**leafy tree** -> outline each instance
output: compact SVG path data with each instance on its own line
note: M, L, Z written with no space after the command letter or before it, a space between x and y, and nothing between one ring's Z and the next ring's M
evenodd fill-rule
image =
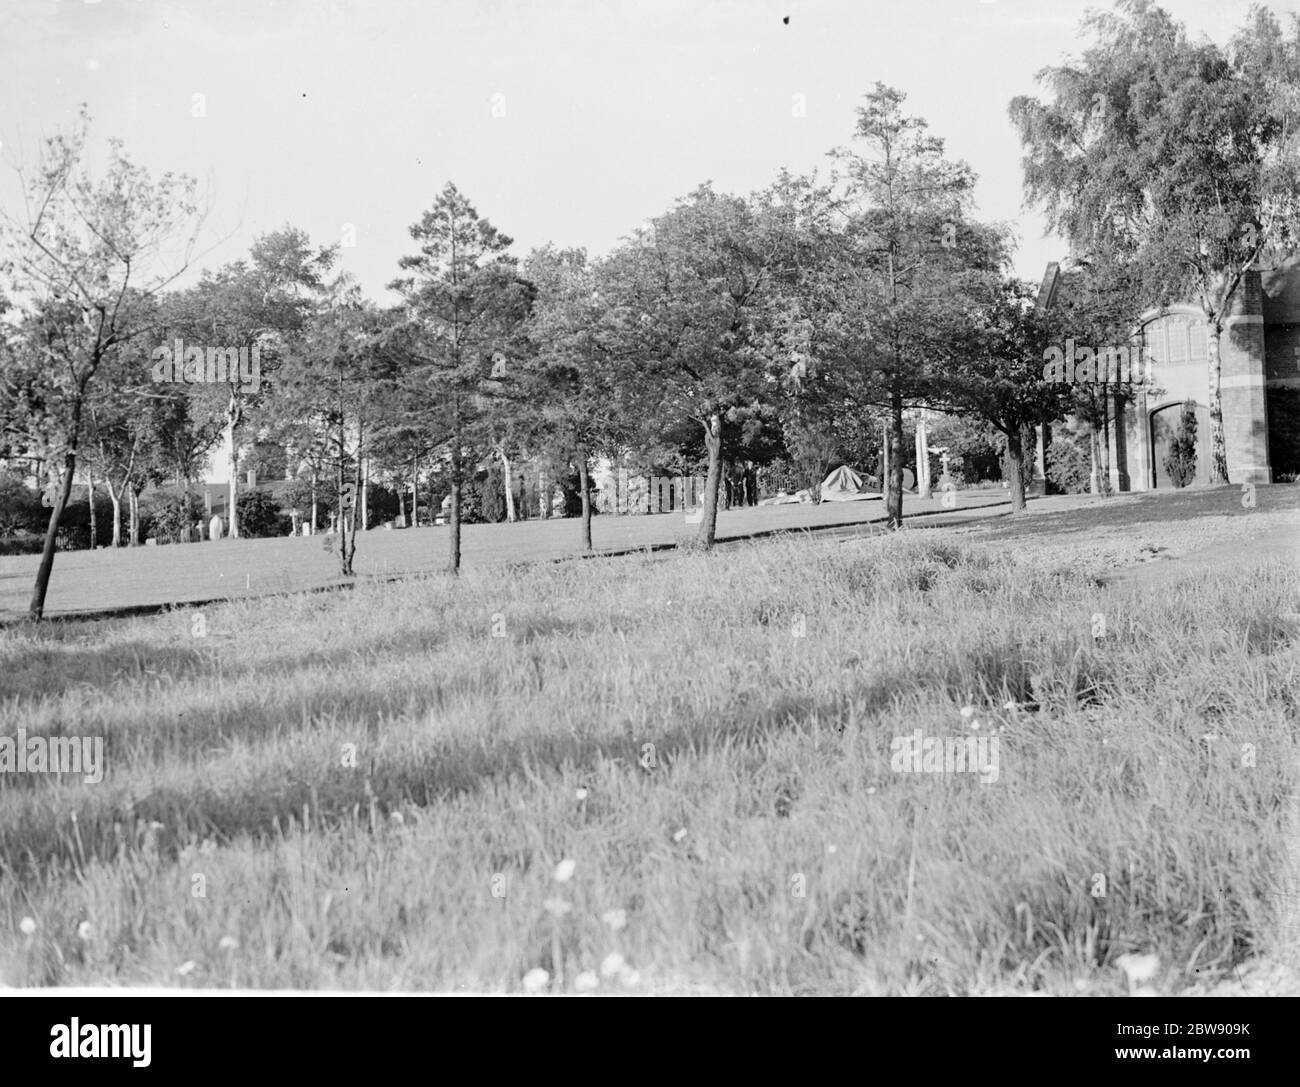
M618 359L608 338L600 334L607 307L598 287L600 273L589 264L583 250L558 250L549 245L530 254L523 270L537 292L527 330L532 349L522 382L516 385L525 414L515 422L515 433L525 433L536 448L545 448L578 471L584 549L592 551L590 459L602 453L615 457L635 429L618 410Z
M170 333L186 345L187 367L191 350L200 353L199 367L204 367L210 351L237 352L240 365L202 374L206 380L180 385L194 403L195 418L221 423L230 484L229 536L240 536L238 517L239 455L246 425L273 427L281 419L272 394L280 361L294 344L326 288L326 279L337 257L337 247L315 248L305 232L288 225L254 240L249 262L239 261L204 276L196 287L177 296L169 308Z
M483 441L490 403L492 374L500 359L522 350L522 327L531 302L531 287L517 274L516 261L506 253L512 241L478 213L467 198L450 182L410 231L420 250L399 260L404 274L389 285L402 295L405 321L387 343L403 359L396 381L407 398L403 424L418 425L450 448L450 571L459 572L461 545L461 493L467 452Z
M789 358L789 330L780 319L775 275L785 253L780 221L738 197L721 195L704 185L621 247L601 266L597 289L607 304L600 332L616 365L614 413L625 420L642 420L647 437L690 419L702 429L708 464L699 544L711 548L716 535L716 516L725 450L724 423L740 424L776 392L778 360Z
M357 508L363 482L363 464L382 413L384 364L381 358L384 336L383 317L375 307L365 305L355 282L344 273L329 285L325 297L286 357L279 373L280 394L277 405L283 417L298 421L294 439L324 453L324 463L333 471L341 574L352 577L357 535Z
M1093 13L1083 23L1096 39L1081 59L1043 70L1039 77L1053 93L1050 103L1024 95L1013 100L1009 109L1025 148L1024 171L1027 198L1045 209L1050 226L1066 236L1085 254L1101 251L1127 257L1141 274L1145 296L1159 303L1194 297L1206 317L1209 346L1208 402L1211 433L1211 482L1228 482L1221 398L1220 336L1247 274L1267 250L1290 245L1297 238L1300 176L1296 142L1300 108L1295 89L1300 79L1300 19L1292 15L1289 39L1271 14L1257 8L1228 53L1211 42L1189 42L1183 26L1149 0L1120 0L1113 13Z
M962 362L953 356L950 331L960 324L968 306L962 294L964 279L997 270L1004 256L991 231L969 227L965 221L975 180L968 166L945 159L943 141L929 134L925 120L903 114L904 93L879 83L858 112L857 148L835 152L841 167L843 225L836 243L828 246L817 297L824 355L839 377L839 398L884 409L888 425L888 478L884 481L886 510L892 527L902 526L904 409L941 403L944 376Z
M110 141L107 163L95 178L84 164L88 118L83 109L79 126L70 134L47 138L35 176L19 175L24 192L23 216L0 215L0 273L11 283L7 292L21 316L5 332L16 339L4 376L6 388L0 399L0 432L48 465L51 514L28 614L35 620L42 618L61 517L68 503L85 431L87 399L99 369L114 352L152 329L153 298L184 270L201 218L194 200L194 181L167 173L156 180L127 157L119 141ZM183 255L169 265L164 259L181 240Z
M964 331L952 330L954 338L960 336L962 364L947 376L943 394L948 407L971 412L994 427L1005 444L1007 475L1013 513L1026 509L1025 494L1026 464L1025 437L1040 420L1057 416L1070 396L1069 385L1045 377L1043 357L1053 331L1049 316L1034 307L1034 292L1025 285L1005 280L992 286L992 292L966 313Z

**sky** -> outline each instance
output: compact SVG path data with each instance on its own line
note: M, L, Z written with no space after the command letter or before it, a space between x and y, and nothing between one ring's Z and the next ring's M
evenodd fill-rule
M399 257L415 249L407 231L450 179L510 238L519 257L549 241L599 254L706 180L719 190L747 193L768 185L783 166L796 173L828 168L827 151L850 143L861 98L880 80L906 92L908 112L925 118L952 158L966 160L978 175L975 215L1013 225L1020 238L1015 271L1034 282L1065 250L1061 240L1043 237L1042 216L1022 208L1021 148L1006 113L1014 95L1040 93L1034 73L1083 51L1077 28L1090 0L590 0L0 0L0 202L9 207L18 192L14 166L35 164L43 138L71 127L82 101L91 109L93 146L119 136L131 157L152 169L196 176L210 208L198 268L244 258L254 237L290 223L321 244L344 243L339 259L372 299L386 304ZM1246 20L1247 0L1166 0L1164 6L1197 35L1223 42ZM1272 0L1276 12L1293 11L1298 0Z

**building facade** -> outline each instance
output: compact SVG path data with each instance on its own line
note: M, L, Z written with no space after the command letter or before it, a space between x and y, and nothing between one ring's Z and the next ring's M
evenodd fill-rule
M1300 442L1297 431L1300 402L1300 260L1297 256L1272 269L1249 271L1238 291L1220 337L1221 394L1227 463L1231 482L1265 484L1300 471ZM1111 489L1118 491L1160 490L1174 487L1163 463L1178 430L1184 403L1195 403L1197 456L1194 484L1208 484L1211 459L1211 438L1208 408L1209 362L1208 326L1200 307L1188 304L1149 310L1142 315L1132 341L1144 351L1146 380L1128 397L1111 394L1111 423L1108 433ZM1069 274L1056 263L1049 264L1038 299L1041 306L1051 307L1068 287ZM1038 474L1042 474L1042 450L1040 441Z

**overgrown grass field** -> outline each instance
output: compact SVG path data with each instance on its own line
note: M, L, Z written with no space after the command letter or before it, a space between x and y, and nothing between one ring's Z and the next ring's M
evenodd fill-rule
M335 593L238 602L191 614L0 631L0 731L105 737L107 774L99 785L58 775L0 774L0 980L9 985L142 985L522 991L661 992L943 994L1125 992L1115 959L1128 951L1159 955L1159 990L1173 993L1275 947L1283 927L1277 891L1288 865L1285 796L1297 792L1300 628L1294 613L1300 574L1284 563L1151 592L1100 585L1102 556L1085 545L1040 559L1013 547L913 531L875 539L762 541L718 551L475 570ZM997 781L969 773L900 772L891 766L891 743L920 729L928 736L997 739Z

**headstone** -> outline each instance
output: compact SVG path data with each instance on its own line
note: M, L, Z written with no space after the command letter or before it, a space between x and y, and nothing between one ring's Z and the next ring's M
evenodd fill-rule
M209 523L208 530L208 539L213 540L220 539L223 534L223 521L220 515L214 515Z
M145 546L157 546L157 539L154 537L148 537L145 541Z

